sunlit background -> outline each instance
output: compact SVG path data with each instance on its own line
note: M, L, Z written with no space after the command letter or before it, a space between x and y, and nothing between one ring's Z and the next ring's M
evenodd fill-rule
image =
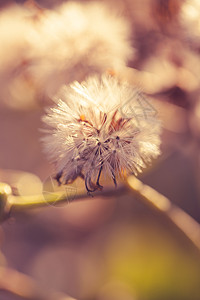
M138 178L164 195L196 220L200 222L200 44L200 0L114 0L69 2L49 0L33 1L6 1L0 0L0 181L9 183L14 190L23 196L54 191L58 187L51 181L54 170L43 153L40 141L42 124L41 120L45 107L53 104L51 99L61 84L84 80L88 75L107 72L140 87L153 102L163 126L162 141L162 155ZM200 300L200 252L184 234L162 214L148 205L128 189L108 196L95 196L57 206L46 205L46 207L17 212L3 223L0 231L1 265L28 275L36 281L44 291L52 290L66 294L76 299L91 300ZM0 300L13 300L24 299L7 291L1 279L12 285L12 277L5 277L0 269ZM64 193L75 193L84 186L79 179L70 188L62 187ZM41 299L38 295L28 296L25 299ZM44 292L43 299L50 299ZM64 298L55 297L51 299L64 300Z

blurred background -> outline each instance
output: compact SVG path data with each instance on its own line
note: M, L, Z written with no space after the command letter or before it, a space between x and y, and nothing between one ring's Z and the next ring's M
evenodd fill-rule
M45 184L54 171L42 151L40 130L43 126L41 120L45 107L53 104L51 99L61 84L81 80L94 73L110 72L120 78L140 87L155 106L163 125L162 140L162 155L139 178L165 196L199 222L200 218L200 22L200 0L113 0L69 2L49 0L33 1L6 1L0 0L0 181L8 183L23 196L44 191ZM2 224L0 233L1 257L1 266L5 266L28 275L38 282L44 291L52 289L67 294L76 299L93 300L200 300L200 253L190 241L165 217L127 189L120 193L107 196L96 196L56 206L48 206L26 211L18 212ZM0 300L14 300L23 298L4 291L0 282ZM81 188L83 184L79 181L74 183L74 190Z

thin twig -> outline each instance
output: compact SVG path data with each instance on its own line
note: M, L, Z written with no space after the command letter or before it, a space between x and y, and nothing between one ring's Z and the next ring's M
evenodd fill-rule
M134 176L129 176L127 179L127 183L131 190L137 193L148 203L152 205L170 219L176 227L180 229L191 242L200 250L200 225L189 215L180 208L173 204L171 202L169 199L158 192L151 187L144 184L138 179ZM51 193L44 195L43 194L30 196L13 196L12 194L8 194L7 196L5 205L1 205L1 209L4 208L1 214L1 220L3 220L10 215L10 212L37 207L43 207L48 204L53 205L58 205L63 202L68 203L72 201L80 201L81 199L88 198L88 194L84 190L80 189L77 193L70 198L68 195L68 197L62 192ZM95 195L99 195L99 193L102 197L107 197L111 196L118 195L125 192L126 188L123 185L116 189L110 188L112 189L106 189L103 191L95 193ZM5 203L5 194L3 198L0 190L0 197ZM8 191L10 189L5 186L4 190Z
M30 209L38 207L44 207L49 205L54 206L58 206L63 203L67 204L76 201L81 201L81 200L89 197L92 201L95 198L89 196L84 188L80 188L70 195L68 195L63 191L59 192L43 193L36 195L21 196L17 196L13 195L10 186L4 183L0 183L0 220L3 221L11 215L13 215L15 211L18 211ZM103 191L99 191L95 192L95 196L109 197L115 195L115 190L113 186L104 189ZM116 190L118 195L124 192L127 188L123 185L119 185Z
M128 186L130 187L132 191L136 192L147 202L152 205L167 216L171 220L175 226L179 228L192 243L200 250L200 224L184 211L182 209L171 203L169 199L158 192L151 187L142 183L141 181L134 176L129 176L127 179Z

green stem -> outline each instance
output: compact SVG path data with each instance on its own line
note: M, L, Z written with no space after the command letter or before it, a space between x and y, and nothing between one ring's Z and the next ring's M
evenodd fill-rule
M18 196L12 195L11 189L8 185L4 183L0 183L0 204L2 207L1 212L2 215L9 215L10 212L16 210L20 210L32 208L37 207L44 207L48 205L58 205L62 203L66 203L67 204L73 201L75 201L90 197L91 201L93 199L92 195L88 195L84 189L78 189L70 195L67 195L64 191L58 192L46 193L35 195L22 196ZM108 188L103 191L95 192L95 196L102 195L100 196L108 197L113 196L114 192L115 193L113 188ZM118 186L117 193L124 192L125 186ZM2 205L1 204L2 201Z
M131 189L134 193L138 193L140 197L147 203L155 208L173 222L174 225L181 230L188 239L200 250L200 225L194 219L181 209L173 204L171 202L168 198L164 196L149 186L145 185L138 179L134 176L129 176L127 179L127 184ZM10 187L6 184L0 183L0 206L1 210L0 215L2 220L9 216L9 213L14 210L19 210L31 208L36 207L43 207L49 205L58 205L61 203L68 203L75 200L81 200L81 198L85 198L89 195L83 190L77 190L76 194L71 196L66 196L66 194L62 192L50 193L28 196L16 196L12 195ZM111 189L96 193L94 195L100 195L103 197L107 197L111 196L118 195L125 192L126 188L124 186L120 186L117 190Z

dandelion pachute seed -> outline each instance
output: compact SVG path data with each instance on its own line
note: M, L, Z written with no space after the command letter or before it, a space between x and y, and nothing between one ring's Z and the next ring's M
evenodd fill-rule
M81 83L75 82L68 86L63 86L58 94L55 98L56 106L48 110L46 115L43 117L43 121L50 127L43 139L45 150L49 157L55 164L57 172L56 178L59 184L65 184L73 182L78 177L85 179L85 185L88 192L92 192L103 189L100 181L102 174L110 177L113 181L115 186L117 185L117 177L132 173L137 174L151 162L151 159L157 157L160 153L160 122L157 117L156 111L137 88L133 87L126 83L119 82L116 78L108 75L103 75L102 77L94 76Z

